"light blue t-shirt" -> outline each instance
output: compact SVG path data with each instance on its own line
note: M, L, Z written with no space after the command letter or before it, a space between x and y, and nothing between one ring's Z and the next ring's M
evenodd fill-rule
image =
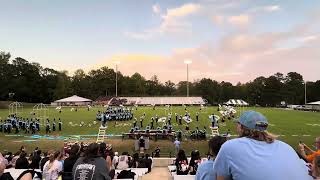
M216 173L214 169L214 161L212 160L208 160L200 164L200 166L198 168L196 175L195 180L216 180Z
M240 180L282 180L286 179L291 180L312 180L312 177L308 175L308 171L304 163L300 159L292 147L285 143L277 140L271 144L243 137L227 141L222 146L215 161L214 168L218 176L222 176L226 179Z
M174 142L176 148L180 148L180 146L181 142L177 140Z

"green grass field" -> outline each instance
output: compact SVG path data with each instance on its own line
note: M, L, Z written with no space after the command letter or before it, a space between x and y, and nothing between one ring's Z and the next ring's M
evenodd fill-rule
M300 140L311 146L315 138L320 135L319 126L320 128L320 113L312 112L306 112L280 109L270 108L261 108L249 107L247 108L237 108L237 117L241 111L249 109L255 110L261 112L268 118L270 125L268 129L272 134L280 135L279 139L286 142L295 148ZM48 115L51 122L53 118L61 118L63 122L63 131L59 132L57 131L50 134L52 136L84 135L91 135L87 141L94 141L96 137L92 136L97 133L100 123L93 124L98 110L102 110L105 108L99 107L92 108L89 112L86 108L78 108L77 112L70 111L70 106L62 109L61 114L53 108L49 108ZM6 136L8 135L0 132L0 151L9 150L14 151L23 145L30 149L38 146L43 149L56 149L63 146L63 140L55 140L39 139L35 142L24 142L24 140L33 140L30 134L19 133L24 136ZM209 127L210 123L208 116L212 113L220 115L217 111L217 107L209 107L200 111L198 106L186 107L193 121L190 125L190 129L193 130L198 126L202 130L204 126ZM145 112L147 117L144 121L144 127L150 122L150 118L156 114L160 117L166 116L170 112L164 107L157 106L155 111L150 107L138 107L138 111L134 110L134 116L138 119ZM116 125L114 121L108 123L108 134L115 135L120 135L128 131L132 126L133 121L118 121ZM116 151L127 151L132 152L134 141L126 139L122 141L120 137L118 138L114 137L105 140L106 142L111 143ZM207 151L207 141L196 141L186 140L182 142L182 147L189 152L193 149L197 149L204 153ZM163 152L168 152L173 151L173 146L171 141L167 140L158 141L151 141L150 151L155 149L156 146L159 146ZM171 109L173 117L172 121L174 130L182 129L185 134L185 123L180 126L175 122L174 112L184 115L185 111L182 106L176 106ZM227 121L226 126L220 126L220 133L224 133L230 128L231 134L235 136L235 124L231 121ZM27 118L31 118L30 112L33 110L29 107L24 107L20 116ZM8 115L8 109L0 109L0 119L4 120ZM199 122L194 121L196 112L200 113ZM82 120L86 124L82 127L78 126ZM44 128L43 126L39 135L44 135ZM69 123L78 124L72 127ZM206 133L211 133L208 128ZM89 122L92 126L88 126Z

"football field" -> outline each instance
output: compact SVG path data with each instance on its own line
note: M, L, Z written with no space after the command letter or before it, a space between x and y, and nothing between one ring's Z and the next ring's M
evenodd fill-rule
M106 109L102 107L93 107L88 112L87 108L78 108L77 112L71 111L71 107L67 107L63 108L61 113L54 108L49 107L46 114L52 123L54 117L58 126L59 117L63 123L62 131L51 132L49 136L45 136L45 127L41 125L41 131L34 136L21 132L18 134L14 134L14 129L11 134L0 133L0 151L8 150L9 151L14 151L22 145L32 148L38 146L42 149L62 148L64 139L68 139L77 137L87 141L94 141L100 125L99 121L95 122L97 111ZM236 118L242 111L249 110L253 110L258 111L265 115L269 121L268 131L279 136L278 139L286 142L296 149L299 140L305 143L312 147L315 137L320 136L320 113L314 112L307 112L272 108L242 107L237 109ZM169 109L163 106L156 106L155 110L151 107L138 107L137 110L133 106L133 114L138 120L137 126L140 125L139 118L145 113L146 117L143 123L144 127L150 123L151 117L167 117L168 113L172 112L172 122L174 130L182 130L187 137L190 133L185 130L186 122L183 121L183 125L178 125L175 120L175 113L184 116L185 112L185 108L181 106L174 106ZM109 137L106 140L107 143L111 143L115 150L132 152L134 140L121 139L122 134L128 132L132 128L134 119L128 121L114 121L108 122L107 133ZM199 106L188 106L186 110L190 113L192 121L189 125L190 131L195 130L197 126L202 131L206 126L208 136L211 132L209 128L211 123L208 117L213 113L221 117L221 114L217 111L218 107L206 107L201 110ZM185 139L182 143L182 148L186 149L188 152L194 149L197 149L205 153L207 149L207 141L200 141ZM170 140L159 140L158 142L150 141L150 152L157 146L164 150L161 152L170 152L174 148ZM219 133L225 133L230 129L232 137L236 137L235 124L231 121L227 120L225 125L220 124ZM24 107L20 112L19 116L26 118L30 118L35 117L30 113L33 111L32 107ZM0 119L5 120L9 113L8 109L0 109ZM196 112L199 112L199 122L195 119ZM158 126L163 126L160 122Z

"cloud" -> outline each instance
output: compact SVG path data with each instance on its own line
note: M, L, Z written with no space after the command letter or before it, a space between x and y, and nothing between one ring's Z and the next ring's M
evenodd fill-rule
M224 21L224 16L220 15L214 15L213 17L212 15L212 20L215 24L219 25L223 25Z
M278 11L282 10L280 9L282 8L278 5L270 5L268 6L261 6L252 8L247 11L248 14L253 14L266 13L270 13Z
M189 48L174 48L169 56L148 55L134 56L122 56L116 57L122 59L132 59L132 61L128 60L125 63L121 64L122 70L125 74L132 74L137 71L147 78L149 78L153 75L157 75L162 82L169 80L176 82L182 81L186 79L186 65L182 62L186 59L191 59L193 63L189 65L190 81L205 78L211 78L220 81L228 81L234 83L241 82L243 83L252 80L258 76L269 76L277 72L287 73L294 71L300 73L308 80L317 80L319 76L318 68L320 65L320 51L316 48L320 46L320 39L317 34L310 33L308 28L303 25L299 25L288 31L282 32L268 32L256 34L248 32L240 32L224 35L216 44L210 43L205 43L197 47ZM282 42L299 41L299 46L282 46ZM141 59L141 61L136 61L133 59Z
M279 11L280 10L280 6L276 5L271 5L273 6L267 6L263 8L263 9L267 12Z
M192 26L192 24L185 19L187 17L196 13L200 11L201 7L199 4L188 3L176 8L167 9L165 14L161 15L160 14L161 22L159 26L143 30L140 32L127 32L129 31L124 32L124 36L134 39L145 40L161 34L169 33L173 33L190 32L190 30ZM160 8L157 4L152 7L154 12L158 14L160 13Z
M189 3L190 4L185 4L180 7L177 8L167 9L167 13L166 14L162 16L165 21L169 21L174 18L178 18L185 17L191 14L195 13L199 10L201 6L197 4Z
M159 14L161 11L159 4L156 4L152 6L152 9L155 14Z
M318 36L312 35L308 36L306 36L299 39L301 43L302 42L307 42L312 41L318 39Z
M250 20L250 19L249 15L245 14L243 14L236 16L231 16L227 18L229 19L227 19L230 24L237 26L244 26L249 24Z
M148 31L146 31L142 33L130 32L126 31L125 33L124 31L124 35L129 38L134 39L146 40L152 37L152 32Z

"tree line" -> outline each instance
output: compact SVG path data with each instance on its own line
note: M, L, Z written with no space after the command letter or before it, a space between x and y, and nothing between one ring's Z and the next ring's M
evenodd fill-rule
M43 67L38 63L30 62L20 57L12 58L10 53L0 51L0 100L11 100L25 102L38 102L49 103L55 100L69 96L74 94L95 100L99 97L106 96L115 96L115 70L108 67L102 67L86 73L81 69L75 71L73 75L69 76L67 71L58 71L54 69ZM219 82L215 80L207 78L203 78L189 83L190 96L200 96L206 99L210 104L223 103L230 99L242 99L253 105L257 104L263 106L274 106L279 105L282 100L289 104L304 104L304 80L302 75L296 72L290 72L285 75L279 72L268 77L259 76L250 82L233 84L225 81ZM159 81L156 75L152 76L151 79L147 79L138 73L136 73L131 76L126 76L118 71L118 96L186 96L187 81L181 81L176 84L169 80L163 83ZM307 82L307 102L320 100L320 79L315 82Z

